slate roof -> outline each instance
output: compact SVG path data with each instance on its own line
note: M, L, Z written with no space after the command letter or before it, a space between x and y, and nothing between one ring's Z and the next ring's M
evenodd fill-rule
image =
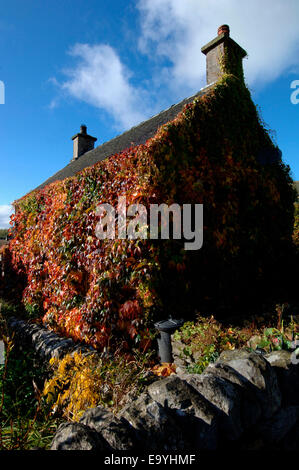
M194 95L185 99L147 120L143 122L111 140L100 145L94 149L87 152L74 161L72 161L62 169L46 180L46 181L35 189L38 190L55 181L62 180L68 177L73 176L85 168L91 166L97 162L102 160L110 156L118 153L134 145L144 144L147 140L155 135L159 127L174 119L178 115L185 105L192 102L197 97L202 96L207 93L214 84L210 84L202 89Z

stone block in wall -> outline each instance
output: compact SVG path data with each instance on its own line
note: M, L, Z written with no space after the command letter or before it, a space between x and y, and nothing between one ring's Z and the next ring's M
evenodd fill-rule
M127 450L132 450L137 447L137 441L134 433L131 427L128 423L123 422L106 409L102 407L95 407L87 410L80 419L80 423L81 423L96 431L105 439L112 449L122 451Z
M47 361L54 357L61 359L64 356L69 353L80 352L83 354L89 354L96 351L93 348L80 344L75 343L71 338L62 337L44 327L44 326L38 324L26 322L22 320L11 317L8 321L8 326L9 330L14 336L15 342L18 347L32 347L40 358Z
M134 428L138 442L138 449L150 452L163 452L174 451L179 452L184 450L188 450L188 444L184 438L185 430L180 428L172 416L170 412L159 403L152 399L148 393L144 392L135 400L124 407L118 415L118 418L126 421Z
M263 442L266 444L273 444L280 443L290 431L294 428L296 424L299 425L299 406L289 406L280 409L268 421L262 422L256 430L257 435L262 438Z
M80 423L64 423L59 426L56 432L52 441L50 450L85 450L102 451L109 450L109 447L103 438L95 431L84 425Z
M260 418L262 413L260 404L257 400L254 385L238 372L227 363L218 361L218 362L211 364L206 368L205 373L217 376L232 383L239 393L241 405L241 421L243 429L245 430L256 424Z
M175 339L174 340L174 335L171 335L171 344L172 348L173 362L177 365L175 366L179 367L183 369L186 368L191 361L190 359L189 362L187 356L186 356L183 351L186 346L182 341Z
M173 410L173 416L175 420L185 431L185 435L187 439L193 447L198 449L213 450L217 448L218 430L218 424L217 413L208 401L201 395L196 392L186 381L182 380L177 376L174 375L155 382L149 386L147 390L150 396L164 407Z
M270 363L273 369L277 374L279 386L282 394L282 401L284 406L291 405L295 406L299 405L299 364L292 361L292 353L288 351L283 350L279 351L275 351L265 356L266 360Z
M252 386L251 388L255 393L257 400L261 407L262 417L267 418L271 417L279 408L281 405L281 393L279 388L277 376L275 371L267 360L261 355L254 352L249 352L244 349L239 350L231 350L222 352L217 362L226 363L237 372Z
M286 435L283 440L281 444L282 450L289 451L297 451L298 453L299 445L299 419Z
M241 399L240 394L236 387L231 382L212 374L205 373L201 374L190 374L185 380L201 395L213 405L219 416L219 432L223 434L227 440L236 440L243 434L243 428L241 418Z

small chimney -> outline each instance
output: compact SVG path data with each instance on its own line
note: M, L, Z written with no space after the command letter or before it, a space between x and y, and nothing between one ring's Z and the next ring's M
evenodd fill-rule
M88 151L93 149L94 147L94 143L98 139L87 134L87 129L86 125L82 124L80 127L80 132L75 135L72 137L73 143L73 157L72 161L76 160L77 159L82 155Z
M218 28L218 33L217 37L204 46L201 50L206 56L206 71L207 85L208 85L216 81L225 73L232 74L243 80L244 80L242 59L247 55L246 51L239 46L230 36L230 29L228 25L223 25Z

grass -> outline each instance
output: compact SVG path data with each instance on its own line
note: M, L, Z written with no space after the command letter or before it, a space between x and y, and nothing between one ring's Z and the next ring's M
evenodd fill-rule
M5 360L4 364L0 364L0 450L28 450L34 448L38 448L47 449L50 445L54 433L60 421L52 416L49 409L43 402L39 389L42 385L46 370L38 364L37 359L33 352L26 348L26 351L14 344L13 339L8 336L3 316L0 320L0 337L3 341L5 345Z

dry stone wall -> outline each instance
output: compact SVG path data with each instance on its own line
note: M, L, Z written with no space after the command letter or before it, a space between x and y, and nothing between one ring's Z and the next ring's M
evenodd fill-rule
M68 353L71 353L77 351L82 351L82 353L87 353L94 352L93 348L81 345L68 338L61 337L53 332L36 323L31 323L15 318L10 318L7 323L9 331L14 334L14 339L17 345L21 345L24 347L31 346L40 357L44 360L50 360L52 357L61 358Z
M299 366L292 353L285 351L278 351L263 355L245 350L224 351L215 363L210 364L202 374L189 374L182 366L178 369L178 373L166 378L158 378L138 397L130 401L116 416L101 407L86 410L79 423L63 423L58 429L52 441L51 450L95 450L109 452L113 451L178 452L195 450L238 449L250 450L269 449L296 450L299 445ZM20 320L12 319L9 324L11 330L15 332L15 338L23 342L29 342L43 358L58 357L82 347L77 345L72 341L61 338L38 325L26 323ZM90 348L83 348L87 354Z

